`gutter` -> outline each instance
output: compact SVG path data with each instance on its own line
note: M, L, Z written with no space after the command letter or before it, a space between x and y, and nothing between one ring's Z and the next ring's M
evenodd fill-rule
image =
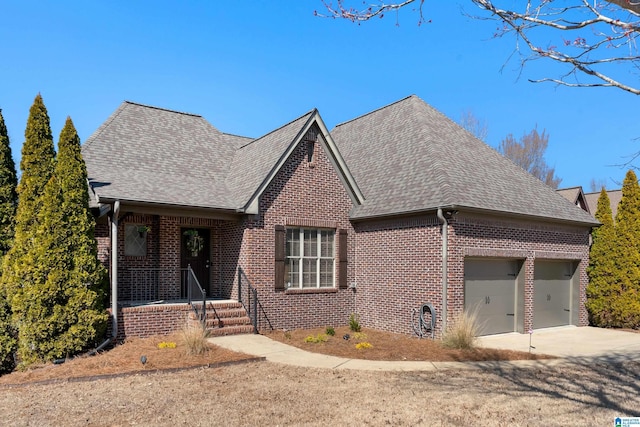
M448 274L447 263L448 259L447 255L448 241L448 223L445 217L444 217L442 208L438 208L437 213L438 218L442 224L442 310L442 333L446 332L447 322L447 299L448 287L447 278Z
M118 287L118 227L120 208L120 201L116 200L114 203L111 218L111 297L112 317L113 321L112 326L112 337L114 340L117 336L118 330L118 295L117 291Z

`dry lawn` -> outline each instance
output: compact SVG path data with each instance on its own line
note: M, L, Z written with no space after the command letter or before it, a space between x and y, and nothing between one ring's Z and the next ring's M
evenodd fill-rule
M328 425L521 426L593 426L612 425L615 416L634 416L640 404L640 363L542 366L517 368L495 365L491 368L446 370L423 372L379 372L300 368L265 362L247 363L252 357L213 347L203 356L188 356L177 336L130 341L98 356L78 358L61 365L49 365L0 377L0 424L11 426L121 426L301 425L322 426ZM420 354L447 360L485 359L490 354L513 360L515 354L499 352L448 353L428 341L383 334L380 339L374 331L364 330L373 348L356 351L354 338L344 345L338 328L335 339L323 344L298 344L309 349L341 351L343 356L378 357L384 354L415 361ZM312 331L299 331L284 339L291 344L305 339ZM176 342L177 348L157 348L161 341ZM140 355L147 356L147 365L141 366Z

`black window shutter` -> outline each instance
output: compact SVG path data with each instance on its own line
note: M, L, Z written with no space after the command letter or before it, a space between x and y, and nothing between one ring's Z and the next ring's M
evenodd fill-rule
M285 288L285 230L284 226L276 225L275 228L275 290L284 290Z
M340 289L345 289L348 287L347 276L347 237L348 235L347 230L340 229L339 232L339 256L338 283Z

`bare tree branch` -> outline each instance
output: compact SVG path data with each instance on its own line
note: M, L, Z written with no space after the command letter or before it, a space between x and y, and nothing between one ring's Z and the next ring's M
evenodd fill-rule
M640 33L640 0L567 0L560 2L549 0L530 0L515 2L507 0L468 0L487 16L473 16L478 19L499 21L500 27L493 36L499 38L512 33L516 38L515 52L520 55L523 68L531 60L546 59L568 66L568 71L560 78L548 77L529 80L533 82L550 82L570 87L613 87L640 96L640 51L637 44ZM375 17L383 17L386 12L399 10L413 4L419 15L419 24L426 21L423 13L424 0L408 0L390 3L375 1L359 9L349 6L347 0L336 0L335 7L330 0L321 0L328 14L315 13L319 16L347 19L356 22L367 21ZM561 34L570 34L567 39ZM542 32L538 29L548 29Z

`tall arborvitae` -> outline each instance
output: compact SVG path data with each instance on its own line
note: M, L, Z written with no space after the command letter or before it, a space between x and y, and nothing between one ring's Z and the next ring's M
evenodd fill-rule
M8 134L4 119L0 109L0 256L5 255L12 243L17 199L16 190L17 180L14 162L12 156ZM4 292L0 287L0 374L13 368L13 354L16 345L15 332L11 325L11 311Z
M97 242L94 235L95 225L95 220L89 209L89 198L86 166L82 157L79 137L71 119L68 118L61 133L58 145L59 150L55 172L63 195L63 224L68 229L67 250L73 255L73 278L78 284L87 285L102 297L106 293L107 275L105 268L98 260L97 253Z
M93 219L89 211L86 168L81 156L79 138L71 120L67 119L59 140L59 151L54 175L47 184L42 198L34 247L31 254L36 266L35 280L23 290L19 308L24 314L19 330L19 344L18 353L23 364L44 360L49 360L75 354L95 343L106 327L107 315L102 309L101 298L106 275L104 268L98 261Z
M37 268L37 262L34 256L34 245L36 241L37 223L39 216L41 199L45 186L52 176L55 163L55 154L48 113L39 94L35 99L30 111L25 132L25 140L22 151L21 167L22 175L17 190L19 200L16 212L15 229L13 243L3 260L2 269L1 288L11 312L11 322L14 328L19 330L26 316L24 300L24 292L31 287L37 281L41 280L41 272Z
M589 283L586 290L587 296L586 306L589 313L591 325L605 327L612 326L613 319L611 306L613 301L620 293L620 287L615 260L617 256L616 249L615 232L609 196L603 187L598 200L595 218L603 224L592 232L593 241L590 250L589 265L588 269Z
M640 187L635 173L630 169L623 182L622 195L615 220L615 247L616 251L614 254L620 294L611 299L611 315L610 327L640 327Z
M33 279L33 260L29 258L28 253L33 243L33 236L36 230L40 202L45 186L53 174L55 163L55 152L48 114L41 96L37 95L30 110L25 133L25 141L23 145L20 167L22 173L17 190L19 198L16 214L15 232L13 245L3 260L2 275L1 283L7 296L9 305L13 308L13 298L20 293L24 284L30 283ZM20 314L14 312L14 317Z
M16 205L17 207L17 195L16 191L17 183L17 176L15 167L15 163L13 159L7 130L2 113L0 108L0 256L6 254L12 243L14 232Z

